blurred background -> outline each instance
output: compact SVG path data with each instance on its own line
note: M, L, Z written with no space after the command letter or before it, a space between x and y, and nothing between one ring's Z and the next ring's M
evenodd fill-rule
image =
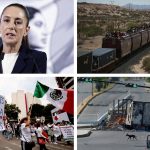
M19 3L24 5L28 8L30 15L30 28L31 28L28 36L29 40L30 47L36 50L38 50L46 52L48 61L47 68L47 73L74 73L74 19L74 4L73 0L31 0L25 0L27 1L21 0L0 0L0 13L2 12L3 8L12 3Z

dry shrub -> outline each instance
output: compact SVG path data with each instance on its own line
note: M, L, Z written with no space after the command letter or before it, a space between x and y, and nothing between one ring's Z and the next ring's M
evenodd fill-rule
M142 69L143 67L145 71L150 72L150 56L149 56L145 58L144 59L142 63Z

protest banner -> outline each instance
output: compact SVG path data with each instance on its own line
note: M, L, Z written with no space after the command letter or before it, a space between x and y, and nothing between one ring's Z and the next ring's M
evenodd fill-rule
M0 95L0 131L4 130L5 129L4 124L4 119L3 121L4 115L4 110L5 102L5 98L4 97Z
M63 135L63 138L66 139L73 139L74 137L74 130L72 126L60 126L60 129Z

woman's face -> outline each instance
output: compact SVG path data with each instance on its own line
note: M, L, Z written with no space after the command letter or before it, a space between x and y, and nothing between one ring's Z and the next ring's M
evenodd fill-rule
M1 18L0 27L0 31L2 38L3 44L12 45L17 45L15 44L19 43L21 44L23 37L26 36L29 30L29 27L26 26L27 22L27 19L23 10L20 8L13 6L7 8L6 9L3 13L2 17Z
M47 34L46 25L45 21L43 17L40 13L36 13L34 16L34 18L30 20L30 27L31 27L30 31L28 35L29 41L28 39L30 47L33 48L38 49L36 50L41 49L44 51L44 49L47 43Z

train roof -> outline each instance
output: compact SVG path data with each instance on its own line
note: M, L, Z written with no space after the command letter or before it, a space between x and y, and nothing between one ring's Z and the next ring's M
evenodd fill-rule
M100 55L98 56L103 55L110 52L115 51L117 50L114 48L98 48L93 51L93 56L97 56Z
M80 56L88 54L92 52L91 50L79 50L77 53L77 57L81 57Z

